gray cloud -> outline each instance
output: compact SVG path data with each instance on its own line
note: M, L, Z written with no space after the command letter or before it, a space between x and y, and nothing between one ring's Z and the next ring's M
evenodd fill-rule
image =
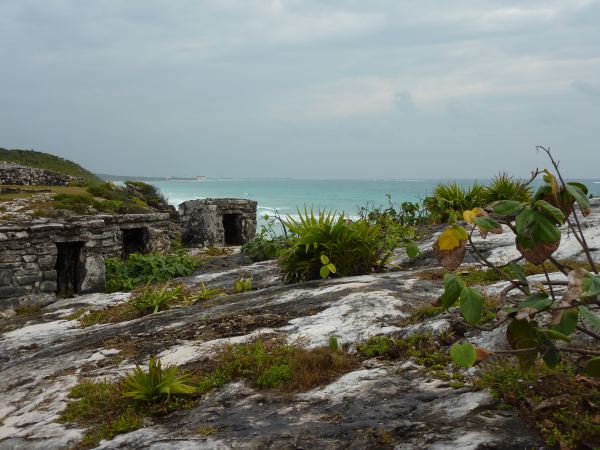
M101 172L160 175L205 173L212 176L380 177L489 176L501 169L524 175L545 161L534 152L535 144L551 144L573 176L597 177L600 155L595 147L600 79L600 1L585 0L460 0L454 1L340 0L336 1L264 0L147 1L5 0L0 3L0 105L0 146L36 149L61 154Z

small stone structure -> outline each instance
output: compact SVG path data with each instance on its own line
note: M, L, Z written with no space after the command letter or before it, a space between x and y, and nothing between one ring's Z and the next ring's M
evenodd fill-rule
M208 199L187 201L179 205L182 242L187 245L192 245L208 247L219 247L231 245L240 245L249 241L254 238L256 231L256 223L257 201L244 199L224 198L217 199L209 198Z
M65 297L81 294L105 291L105 257L125 257L134 252L144 253L168 250L176 230L167 213L146 214L81 216L65 220L42 218L23 223L0 222L0 309L21 304L43 304L51 302L56 296Z
M29 167L5 161L0 161L0 185L17 185L36 186L40 185L47 186L67 186L71 184L80 184L85 183L83 179L76 177L42 169Z

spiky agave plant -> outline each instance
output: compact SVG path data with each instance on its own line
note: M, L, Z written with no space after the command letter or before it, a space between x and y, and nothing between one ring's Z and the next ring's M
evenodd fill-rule
M145 372L138 364L133 372L127 375L123 381L123 395L129 398L154 403L164 398L168 398L172 395L189 395L195 393L195 388L184 383L186 375L178 375L178 367L162 368L160 360L151 356L149 363L148 372Z
M531 199L532 193L524 181L514 179L506 173L502 172L495 176L489 185L484 188L484 195L485 203L489 204L490 203L501 200L508 200L522 202L527 202Z
M184 298L184 286L180 285L176 286L171 286L167 284L161 288L157 288L152 286L147 286L140 290L131 300L133 306L139 311L144 314L155 313L162 310L168 309L170 303Z
M455 182L438 184L434 190L433 197L437 206L442 210L447 212L454 211L460 213L481 204L484 191L484 187L476 182L473 185L466 189Z
M288 217L284 222L291 235L289 241L289 247L283 250L280 259L286 281L298 281L318 278L324 276L321 270L325 266L330 268L326 275L335 274L339 276L346 276L367 273L376 265L381 253L381 249L378 241L380 237L380 227L369 223L367 220L348 221L343 214L338 215L334 212L319 211L316 215L311 209L310 213L305 207L304 213L298 210L298 219Z

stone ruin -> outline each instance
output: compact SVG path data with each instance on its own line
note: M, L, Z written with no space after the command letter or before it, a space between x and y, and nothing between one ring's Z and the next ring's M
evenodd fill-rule
M73 184L82 184L86 181L80 178L47 170L25 166L18 164L5 161L0 161L0 185L14 185L37 186L67 186Z
M106 282L104 258L109 257L125 258L134 252L145 253L169 250L171 240L175 238L177 231L167 213L81 216L63 220L41 218L19 223L0 222L0 309L25 304L43 304L51 302L57 297L70 297L74 295L104 291Z
M210 199L190 200L179 205L182 242L189 246L220 247L234 245L241 245L253 239L256 233L256 222L257 202L252 200L228 198Z

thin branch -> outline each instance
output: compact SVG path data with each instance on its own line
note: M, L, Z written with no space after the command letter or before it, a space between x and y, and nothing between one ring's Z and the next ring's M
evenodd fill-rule
M575 208L573 207L571 210L573 214L580 236L576 235L578 234L575 228L567 217L567 222L571 228L576 238L582 247L584 251L592 269L594 273L598 274L598 270L597 270L592 257L580 224ZM559 169L559 163L555 161L550 151L550 147L546 148L542 146L537 146L538 149L542 149L548 156L560 180L564 190L567 192L567 186L565 182Z
M571 268L561 263L553 257L551 256L548 258L555 267L561 272L565 275L568 276L568 274L569 270L573 270Z
M550 279L547 271L545 267L542 262L542 267L547 281L547 285L548 285L553 302L557 301L556 300L553 287L552 288L552 283Z
M572 353L587 355L600 356L600 351L588 350L570 347L556 347L556 350L563 352ZM538 351L537 347L532 347L532 348L509 350L498 350L492 351L492 354L518 354L536 352Z
M578 230L579 229L583 243L583 248L591 267L595 274L599 274L592 257L590 250L588 246L580 224L578 216L576 211L574 207L573 209L573 216L577 225Z
M518 283L512 280L500 269L495 265L485 258L478 249L473 242L472 237L475 227L471 231L468 236L469 243L482 263L489 267L493 269L504 279L510 282L516 288L520 289L523 293L527 295L527 293L523 287Z
M600 335L594 332L583 326L577 326L576 329L587 335L592 337L595 339L600 340Z

